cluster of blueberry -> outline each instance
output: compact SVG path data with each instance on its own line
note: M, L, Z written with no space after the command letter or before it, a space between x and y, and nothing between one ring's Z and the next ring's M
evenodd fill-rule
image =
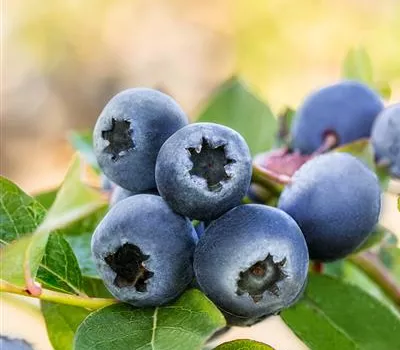
M307 160L293 175L283 191L276 208L261 204L240 204L250 187L252 172L252 160L248 146L240 134L230 128L212 123L189 124L184 112L172 98L156 90L140 88L126 90L113 97L101 113L94 130L94 149L98 162L106 177L115 184L111 200L111 208L96 229L92 239L92 252L99 273L110 292L118 299L138 307L157 306L175 299L190 285L200 288L225 314L230 324L248 325L291 305L301 296L306 284L309 260L329 261L341 258L354 251L366 239L377 223L380 210L380 188L376 175L359 160L349 154L334 152L326 153L325 143L343 144L370 135L374 121L373 143L380 161L385 161L395 175L400 170L400 105L384 109L379 97L366 86L353 82L342 82L318 91L310 96L296 114L292 132L292 148ZM294 151L282 152L285 158Z

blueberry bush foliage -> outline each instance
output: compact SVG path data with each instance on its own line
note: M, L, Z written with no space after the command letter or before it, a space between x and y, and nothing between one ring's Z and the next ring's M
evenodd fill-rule
M55 350L116 349L143 349L165 350L211 349L209 339L216 333L229 325L221 312L202 292L194 287L188 290L172 303L154 308L137 308L117 301L108 292L98 275L91 257L90 241L94 229L107 211L107 197L98 186L100 174L92 148L91 132L75 132L70 135L70 141L77 151L62 184L58 188L32 196L27 194L9 179L0 177L1 291L40 299L42 313L46 323L49 338ZM281 312L280 316L290 329L311 349L321 350L340 349L400 349L400 253L395 235L386 228L379 226L357 252L339 261L323 264L311 263L307 286L301 299L293 306ZM210 121L226 125L241 133L247 142L253 156L282 145L288 137L293 109L288 107L280 116L275 117L268 106L255 95L239 77L233 77L221 85L210 98L196 121ZM375 79L370 59L364 49L353 49L345 58L342 71L343 77L360 80L379 92L384 99L390 98L390 86ZM386 170L375 167L369 139L362 139L340 147L335 150L350 153L363 160L378 174L382 189L386 190L389 177ZM253 182L263 189L264 202L275 206L283 186L254 163L253 170ZM225 350L246 349L273 349L266 344L241 339L219 345L215 349ZM246 197L244 202L252 202Z

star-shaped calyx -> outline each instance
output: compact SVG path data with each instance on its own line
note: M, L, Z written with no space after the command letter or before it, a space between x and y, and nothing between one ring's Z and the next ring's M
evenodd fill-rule
M116 161L122 156L124 152L134 148L134 143L131 136L132 135L132 131L130 127L131 122L123 120L116 120L112 117L112 125L110 130L102 131L102 138L108 141L109 145L104 149L105 152L111 154L112 161Z
M114 284L119 288L131 286L134 286L137 291L144 292L147 290L147 280L152 277L154 273L146 269L143 263L150 258L148 255L144 255L138 247L132 244L126 243L119 248L116 252L105 257L105 261L116 274L117 274L114 280Z
M236 293L239 295L243 295L244 293L248 293L255 303L259 302L263 297L264 292L268 291L274 295L279 297L279 287L276 283L288 277L282 269L286 262L286 258L279 262L274 263L272 255L268 254L266 259L257 262L248 269L239 273L239 280L237 283L237 289Z
M188 148L193 166L191 170L189 171L190 175L194 175L205 179L209 190L215 192L221 190L222 186L221 182L229 179L230 177L226 172L225 166L235 162L234 160L230 159L226 156L224 145L212 147L206 138L202 138L202 144L196 148Z

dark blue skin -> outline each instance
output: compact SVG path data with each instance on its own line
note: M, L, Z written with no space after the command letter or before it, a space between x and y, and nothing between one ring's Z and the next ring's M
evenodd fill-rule
M111 195L109 205L112 206L121 201L125 199L134 195L141 194L151 194L158 195L158 193L157 189L153 189L137 193L138 192L133 192L125 189L119 186L114 186L114 188Z
M307 97L302 105L297 111L295 115L292 130L292 147L304 154L310 154L316 151L323 143L325 136L330 133L334 133L338 138L338 144L346 144L361 138L370 137L371 131L374 120L383 108L383 104L378 94L364 84L353 81L344 81L323 88L313 92Z
M97 269L107 288L115 298L138 307L155 306L167 303L180 295L193 280L192 259L197 237L191 223L188 219L173 212L161 197L152 195L141 194L127 198L113 206L97 227L92 238L92 253Z
M204 293L226 313L244 318L243 325L253 322L255 318L277 313L293 304L298 298L306 281L308 268L308 253L304 236L295 221L288 215L279 209L257 204L239 205L211 223L201 237L195 251L194 260L194 269L197 281ZM269 261L266 267L259 264L264 261Z
M351 253L365 241L374 228L378 221L381 205L379 184L376 175L359 160L349 154L333 152L316 157L304 164L293 176L292 183L286 186L279 200L278 207L293 217L299 225L306 239L311 259L321 261L330 261L342 258Z
M154 169L157 156L160 148L167 138L179 129L188 124L188 119L178 104L169 96L153 89L141 88L133 88L121 92L113 97L104 108L98 119L93 132L94 150L99 166L107 177L116 184L126 189L137 192L155 188Z
M210 123L198 123L189 125L179 130L166 141L160 151L156 165L156 182L159 193L176 212L194 219L205 221L213 220L240 203L241 199L247 192L251 179L251 157L249 149L243 138L236 131L221 125Z
M371 138L375 153L378 163L388 164L392 175L396 177L400 178L400 103L388 107L378 116L373 126Z

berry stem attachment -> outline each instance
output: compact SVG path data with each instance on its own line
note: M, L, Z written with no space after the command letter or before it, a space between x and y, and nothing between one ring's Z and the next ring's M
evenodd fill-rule
M35 298L46 301L49 301L62 304L75 306L82 307L93 310L117 303L118 301L114 299L108 298L92 298L53 291L48 289L42 288L40 295L32 295L29 291L8 283L2 280L0 282L0 292L4 292Z
M380 286L380 287L391 300L400 308L400 286L394 278L389 271L378 258L374 253L368 252L367 251L362 253L348 257L348 260L359 268L376 283Z
M337 135L333 132L328 132L324 138L322 145L313 153L313 156L316 156L327 152L331 150L335 147L336 147L338 143L338 139Z

